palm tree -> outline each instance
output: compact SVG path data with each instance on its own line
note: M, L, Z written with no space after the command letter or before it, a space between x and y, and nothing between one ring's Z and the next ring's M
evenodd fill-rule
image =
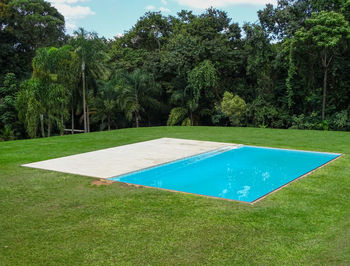
M47 136L50 137L52 128L52 122L55 122L59 129L63 131L62 117L66 112L65 105L69 100L66 88L60 84L56 83L49 83L41 81L39 78L33 77L35 78L25 81L21 84L21 90L17 96L17 107L19 111L19 117L25 124L28 135L32 138L36 138L37 129L40 119L41 133L42 137L45 137L44 121L47 125Z
M170 126L180 125L185 126L193 126L195 123L195 117L198 118L198 115L195 114L199 106L198 101L196 101L192 95L192 93L187 87L185 90L181 89L175 90L172 94L169 102L173 104L178 107L176 107L171 110L167 124Z
M33 73L32 78L38 79L38 82L28 83L27 89L31 91L30 95L40 103L41 108L39 108L41 111L40 116L42 132L42 136L45 136L43 128L44 124L44 117L47 122L47 136L50 137L52 128L52 122L56 122L62 134L64 126L64 118L66 115L66 106L68 102L69 92L66 80L64 77L65 70L63 62L71 60L71 55L69 52L69 47L58 48L52 47L50 48L44 48L38 49L36 55L33 60ZM30 86L34 84L36 86Z
M154 99L154 95L157 91L157 88L152 76L146 73L144 73L139 69L138 69L131 73L125 73L121 75L119 82L118 89L120 93L119 104L126 114L127 117L130 121L133 117L135 119L135 123L137 128L139 127L139 122L141 119L141 114L146 108L150 108L159 107L160 105L159 101L155 97Z
M80 61L78 55L74 51L72 47L73 46L65 45L58 49L59 55L60 60L57 68L58 74L59 82L66 87L70 92L71 96L70 107L67 106L68 109L71 109L71 131L74 135L74 120L75 116L76 104L75 100L80 79L79 77L80 73ZM62 123L63 125L63 120Z
M71 45L75 48L75 52L78 54L80 61L81 68L82 90L83 112L84 128L84 132L87 133L89 128L87 115L88 113L88 104L86 99L87 93L86 83L87 79L86 76L88 75L95 79L104 79L108 76L109 72L104 63L105 63L107 55L104 50L104 44L102 40L98 38L97 34L95 33L85 31L83 28L79 28L77 32L75 30L73 39L71 41Z
M96 116L98 120L102 122L101 129L103 129L105 124L104 121L107 121L107 126L108 130L111 130L111 125L113 117L117 112L118 114L117 103L118 93L116 88L115 86L115 82L116 81L112 80L107 82L103 82L99 89L96 99L95 103L97 111L96 112Z

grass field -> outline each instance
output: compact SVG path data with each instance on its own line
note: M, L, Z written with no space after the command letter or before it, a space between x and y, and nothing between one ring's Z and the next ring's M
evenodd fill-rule
M107 132L0 143L0 265L67 265L82 264L105 265L116 264L120 265L149 264L153 265L174 264L237 264L241 265L256 264L350 264L350 133L337 132L282 130L243 128L187 127L160 127L122 130ZM344 153L343 157L333 163L273 194L255 205L212 199L203 197L144 188L129 187L118 183L108 186L91 186L92 178L21 167L22 164L158 138L169 137L216 141L275 147Z

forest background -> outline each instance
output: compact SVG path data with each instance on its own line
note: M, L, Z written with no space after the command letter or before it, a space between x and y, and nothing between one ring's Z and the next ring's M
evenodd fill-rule
M226 12L211 7L198 16L191 11L182 10L175 16L165 16L159 12L148 12L138 20L134 26L123 35L110 39L101 38L95 33L80 29L70 36L65 33L65 19L51 4L42 0L0 0L0 140L6 140L52 136L80 130L86 132L143 126L191 126L204 125L309 129L350 131L350 1L338 0L280 0L276 6L269 4L262 10L258 11L259 22L245 24L241 26L228 17Z

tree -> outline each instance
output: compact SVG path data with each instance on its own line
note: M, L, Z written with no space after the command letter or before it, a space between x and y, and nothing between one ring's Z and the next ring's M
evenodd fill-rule
M318 51L319 56L323 70L323 85L322 108L322 120L325 120L326 99L327 91L327 81L329 68L337 49L341 43L350 38L350 27L348 21L346 21L343 15L332 11L331 12L321 11L322 12L312 14L311 18L306 21L306 27L296 32L295 36L296 40L295 44L299 42L306 42L311 46Z
M79 56L81 69L80 69L82 84L82 93L83 109L84 131L86 134L89 130L89 123L87 97L87 87L86 89L87 75L94 79L99 79L97 78L105 79L109 75L109 71L105 66L106 59L107 54L105 52L105 46L102 40L98 38L97 34L92 32L86 32L83 28L79 28L79 30L74 32L74 35L70 42L70 44L74 47L75 51Z
M223 88L228 87L242 75L244 74L244 62L243 58L241 36L240 34L241 30L237 24L231 22L226 13L216 9L210 8L197 17L190 12L183 11L179 14L180 20L174 28L174 32L170 37L168 42L162 52L161 63L161 72L166 79L167 92L170 96L170 103L173 108L182 107L187 109L188 117L192 117L191 124L204 123L210 123L215 103L219 102L224 92ZM195 96L200 91L198 100Z
M116 125L116 121L114 119L115 116L118 112L118 100L117 102L118 96L118 92L115 86L115 84L114 80L112 80L107 82L103 82L102 86L100 86L98 94L96 98L96 103L95 103L97 110L96 115L99 121L101 121L101 129L105 128L105 124L107 124L107 129L111 131L111 125L113 121Z
M229 119L234 124L280 128L288 128L297 125L303 128L321 129L327 127L327 121L320 121L326 117L330 128L347 129L347 117L349 113L350 61L349 29L350 0L279 0L276 5L268 5L259 14L260 23L246 23L241 27L230 19L226 12L211 7L197 15L190 11L182 11L175 16L165 16L159 12L149 12L142 16L130 30L112 40L100 38L96 34L80 29L71 36L60 35L61 20L54 9L45 9L51 5L39 5L44 0L0 0L0 68L0 91L0 133L2 128L6 139L11 138L12 129L24 132L11 103L17 93L13 82L8 86L8 78L4 74L12 69L19 81L29 77L28 73L32 72L32 78L23 83L17 99L21 121L30 135L48 136L64 129L63 125L68 124L68 112L71 111L72 134L75 127L84 125L85 132L98 129L105 130L129 126L154 125L227 125ZM46 28L57 27L53 35L36 31L48 21L53 22ZM243 121L235 108L243 104L237 95L246 103ZM227 102L228 110L223 114L222 103L223 96ZM36 55L31 66L27 63L34 54L35 49ZM230 99L225 91L233 93ZM66 41L70 45L58 46ZM50 46L55 41L57 48Z
M128 47L132 47L138 49L144 49L148 51L153 51L158 50L158 53L161 49L163 44L167 39L171 33L172 29L170 23L166 17L162 16L161 12L148 12L139 19L134 27L129 31L125 35L122 39L126 43Z
M71 111L71 131L74 135L75 121L76 97L78 94L77 90L80 79L79 77L80 69L80 63L79 56L74 52L72 46L66 45L58 49L57 51L59 59L60 59L56 68L58 76L58 82L64 86L71 97L70 107Z
M33 60L33 74L31 79L22 83L21 86L22 88L17 98L17 105L21 119L25 122L28 135L33 138L36 137L38 122L40 120L41 133L42 137L46 136L50 137L54 123L63 134L65 116L67 118L67 106L70 95L70 91L68 86L71 82L64 73L68 70L72 70L72 67L66 68L67 61L71 62L71 54L68 47L57 48L52 47L50 48L41 48L37 50L37 53ZM44 128L47 124L47 135Z
M37 130L40 122L41 133L42 137L50 136L52 128L54 122L61 132L63 130L63 126L61 116L66 112L66 108L62 108L68 100L66 89L62 85L55 83L50 84L44 83L37 78L32 78L32 79L25 81L21 84L21 89L17 96L16 104L19 114L20 120L24 122L29 137L34 138L37 136ZM45 124L47 128L45 135Z
M191 71L188 75L188 85L185 90L185 93L188 97L186 106L187 105L190 115L191 125L194 126L193 113L198 107L200 98L203 93L209 99L219 98L219 94L217 88L217 73L215 68L213 64L208 60L206 60L200 64Z
M345 0L278 0L275 7L271 4L267 4L263 10L258 11L260 23L266 32L272 35L274 39L281 40L285 38L292 38L299 29L306 26L305 25L306 20L311 17L312 13L318 13L322 11L334 11L339 12Z
M188 86L191 93L198 103L200 96L201 92L203 92L210 98L215 98L215 97L219 98L219 93L217 89L218 76L215 67L210 60L205 60L191 71L188 76Z
M19 135L20 131L18 123L17 111L15 106L16 100L16 95L19 89L19 85L16 78L15 74L9 72L4 79L4 84L0 89L0 128L7 127L6 131L14 131Z
M142 71L138 69L131 73L123 73L119 79L118 89L120 94L119 100L119 104L125 112L127 117L131 120L133 118L135 119L135 123L137 128L139 127L139 123L141 119L141 113L145 111L147 108L152 109L159 108L160 104L158 100L154 97L157 92L157 88L151 75L142 72Z
M244 114L246 110L246 104L244 100L237 95L234 96L232 93L225 91L223 99L221 103L221 109L224 114L229 118L230 122L234 125L238 125Z
M0 7L0 81L3 75L9 72L15 73L18 78L26 77L31 71L31 61L35 54L36 48L62 44L65 37L64 31L65 29L64 25L65 23L64 18L49 2L42 0L0 0Z
M18 111L19 119L24 123L27 133L30 138L35 138L37 135L38 121L41 120L41 133L43 138L45 136L43 116L42 114L44 110L43 106L38 99L40 87L40 81L37 79L32 79L27 81L26 81L21 84L21 91L18 93L16 101L16 107Z
M67 99L71 96L72 98L77 83L78 65L77 55L72 51L72 47L66 45L59 48L52 47L50 48L42 48L37 50L37 54L33 60L33 77L39 79L41 83L54 90L58 88L66 91L66 98L62 100L62 106L53 106L48 109L60 109L61 110L60 124L61 134L63 134L63 128L65 117L69 115L66 111L68 103ZM51 130L51 119L49 115L48 120L49 129L48 132L48 136L50 136ZM46 104L50 104L49 100ZM71 118L74 119L74 114ZM72 121L72 126L75 124Z

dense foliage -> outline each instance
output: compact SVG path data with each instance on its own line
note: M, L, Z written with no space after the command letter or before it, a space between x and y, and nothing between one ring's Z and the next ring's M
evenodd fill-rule
M350 69L350 1L340 0L279 0L277 6L268 5L258 13L260 23L239 25L231 20L225 12L212 8L199 15L195 15L190 11L182 11L175 16L164 16L158 12L149 12L139 19L133 27L122 36L111 40L100 38L94 33L80 29L72 36L64 36L64 18L48 3L41 0L0 0L0 65L0 130L5 139L24 137L47 136L51 134L63 134L64 129L90 131L136 126L169 125L226 125L331 130L350 130L350 80L348 76Z

